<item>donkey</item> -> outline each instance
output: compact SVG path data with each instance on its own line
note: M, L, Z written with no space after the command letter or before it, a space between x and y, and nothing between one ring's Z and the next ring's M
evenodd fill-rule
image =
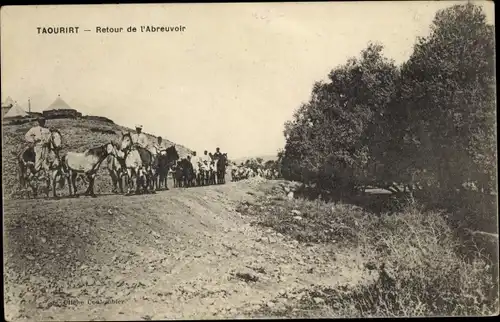
M28 184L33 190L34 199L38 194L38 181L45 179L47 183L46 190L46 196L49 197L51 185L54 198L57 198L56 185L58 176L60 176L59 183L60 188L64 185L65 175L62 170L62 166L60 158L60 152L62 148L62 136L58 129L50 129L50 137L43 156L44 158L41 169L36 172L34 167L35 163L35 154L32 146L27 146L18 154L16 156L18 163L18 177L20 188L26 188Z
M110 154L107 158L107 166L112 182L113 187L112 190L113 193L117 193L119 187L120 193L124 194L123 185L123 177L125 174L125 168L124 159L116 157ZM118 150L117 153L121 153Z
M168 188L167 179L170 167L179 159L179 155L174 145L168 148L164 151L161 151L157 156L153 163L154 164L153 168L154 172L153 177L153 184L158 191L160 189L163 182L165 190L169 190Z
M154 175L152 167L153 167L154 155L146 149L139 147L134 147L131 134L129 133L122 133L120 150L124 153L125 159L124 163L126 171L127 194L131 193L133 186L135 189L136 193L139 193L142 187L144 192L152 191L154 194L154 190L148 190L154 185L153 181Z
M224 184L225 182L226 166L227 168L228 164L227 153L223 153L217 160L217 165L216 163L217 169L217 184Z
M76 179L79 174L84 174L87 178L89 183L86 192L83 194L95 197L94 188L94 182L96 173L103 161L110 155L118 157L118 151L117 146L113 143L108 143L98 147L89 149L82 153L74 152L68 152L63 159L63 167L68 176L69 192L70 196L78 196L77 194Z

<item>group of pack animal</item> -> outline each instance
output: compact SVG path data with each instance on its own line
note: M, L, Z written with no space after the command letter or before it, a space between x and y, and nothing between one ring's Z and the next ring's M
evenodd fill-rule
M220 153L219 148L217 150L213 155L204 151L204 155L200 157L196 157L196 152L176 162L176 164L171 169L174 182L174 187L186 187L203 186L217 184L225 184L226 167L230 164L228 162L227 153Z
M111 141L100 146L88 149L83 152L72 152L62 153L62 145L63 139L59 130L45 127L45 118L38 119L39 125L32 128L26 133L25 138L29 144L19 153L15 153L18 161L19 181L21 188L31 187L36 198L39 182L44 180L47 184L46 189L47 198L51 189L55 198L57 198L56 183L62 188L67 179L68 183L70 196L78 196L76 183L80 177L88 186L85 195L95 197L94 188L94 182L97 171L104 160L107 160L107 165L113 184L113 192L117 193L118 187L123 194L123 183L127 188L127 194L136 193L153 193L163 187L168 191L167 178L173 167L175 174L181 169L182 176L173 176L177 186L190 186L185 184L181 185L177 182L190 182L194 176L204 178L206 171L190 172L190 167L185 165L187 158L179 159L179 155L174 145L167 148L162 142L162 138L158 136L158 142L154 144L152 148L146 142L148 138L141 132L142 126L136 126L136 133L125 132L121 134L120 141ZM227 155L221 155L221 159ZM226 163L220 161L216 163Z

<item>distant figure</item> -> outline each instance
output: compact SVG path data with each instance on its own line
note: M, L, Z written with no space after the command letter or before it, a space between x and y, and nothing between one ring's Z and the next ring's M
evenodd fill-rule
M198 175L199 175L200 163L200 158L201 157L197 156L196 151L194 151L191 156L190 161L192 165L193 169L193 174L196 179L197 184L199 184Z
M48 145L51 135L51 131L45 126L46 122L45 118L41 117L38 120L38 126L32 127L25 135L25 139L33 148L35 154L35 158L34 173L38 172L41 168L47 156L48 150Z
M161 189L162 186L164 186L166 191L167 189L168 191L167 180L170 165L168 161L167 151L167 147L163 141L161 136L158 136L157 141L151 145L150 151L153 155L152 169L153 171L153 180L155 185L157 189Z
M218 147L217 146L216 151L213 155L214 159L215 160L217 161L222 155L221 151L220 153L220 148Z
M209 169L209 165L211 161L210 157L207 150L206 151L205 149L204 154L201 158L202 165L201 165L203 170L206 171L210 170Z

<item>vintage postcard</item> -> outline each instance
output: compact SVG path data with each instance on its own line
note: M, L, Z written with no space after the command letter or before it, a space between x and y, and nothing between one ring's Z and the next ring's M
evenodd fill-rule
M494 4L489 1L426 1L71 5L5 6L1 8L2 169L5 320L58 321L353 317L484 316L498 314L498 235L495 43Z

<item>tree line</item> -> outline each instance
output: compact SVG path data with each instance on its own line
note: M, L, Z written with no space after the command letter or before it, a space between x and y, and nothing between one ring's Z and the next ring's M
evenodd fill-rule
M327 82L319 81L314 84L310 100L298 108L291 121L286 122L284 133L286 140L284 150L280 152L281 171L285 178L315 185L320 188L350 191L369 185L386 188L393 191L414 191L435 201L453 203L458 195L466 191L475 191L484 195L496 193L495 62L494 27L488 23L481 7L471 4L463 4L438 11L433 20L430 34L417 40L410 58L399 66L383 55L383 45L370 42L360 56L348 59L346 63L331 70Z

